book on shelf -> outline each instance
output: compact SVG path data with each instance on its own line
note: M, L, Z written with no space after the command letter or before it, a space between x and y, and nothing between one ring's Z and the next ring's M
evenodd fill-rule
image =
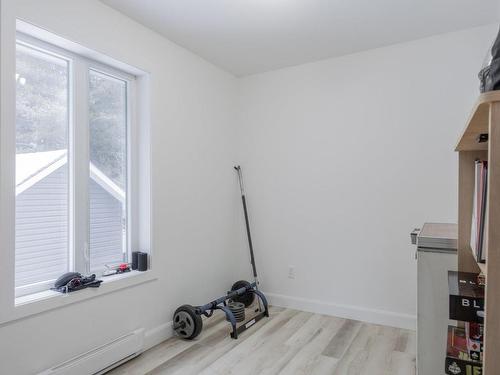
M486 260L486 243L488 226L486 222L487 212L488 207L487 202L487 189L488 167L487 161L481 160L476 160L475 165L474 191L473 196L473 205L471 225L471 230L470 245L477 262L484 263Z
M478 375L482 374L482 361L471 359L469 348L469 338L465 329L453 326L448 326L448 337L446 357L446 365L445 370L446 374L450 374L454 375L461 374L471 374Z
M478 323L474 322L465 322L465 332L467 343L467 348L468 354L470 359L476 361L483 361L483 342L484 328L483 324Z
M458 272L454 271L448 271L449 297L449 319L467 322L484 323L484 297L485 287L482 285L477 273Z

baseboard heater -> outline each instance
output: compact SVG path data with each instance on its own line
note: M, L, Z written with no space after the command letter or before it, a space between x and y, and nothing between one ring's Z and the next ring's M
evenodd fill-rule
M73 358L58 365L39 373L39 375L68 375L66 374L77 375L102 374L138 355L142 352L144 345L144 329L139 329L122 336L108 343Z

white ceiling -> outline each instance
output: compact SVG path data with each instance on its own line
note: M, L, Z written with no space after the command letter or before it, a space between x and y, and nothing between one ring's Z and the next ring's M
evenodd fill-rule
M100 0L209 61L238 76L247 75L351 53L446 32L497 22L500 17L499 0Z

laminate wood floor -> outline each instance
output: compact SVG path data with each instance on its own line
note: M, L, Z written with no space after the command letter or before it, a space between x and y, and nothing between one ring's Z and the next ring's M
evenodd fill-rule
M204 322L204 329L200 336L192 341L185 341L174 337L145 352L138 357L109 372L108 375L224 375L235 374L239 375L274 374L286 375L290 374L315 375L414 375L415 371L416 336L414 331L405 330L283 308L270 307L270 319L264 319L242 334L238 340L234 340L229 337L230 328L220 312Z

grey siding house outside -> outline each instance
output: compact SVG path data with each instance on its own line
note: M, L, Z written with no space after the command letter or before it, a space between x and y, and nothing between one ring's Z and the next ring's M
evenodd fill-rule
M16 198L16 231L15 286L27 285L42 281L56 278L68 269L68 191L63 181L66 181L67 168L62 167L57 170L20 194Z
M112 264L123 261L124 229L125 224L122 219L123 215L122 213L123 207L122 202L113 196L93 179L91 179L89 188L90 210L90 247L91 253L90 262L91 272L101 268L106 264Z
M25 169L21 174L29 177L16 182L16 258L15 262L16 272L15 287L24 286L54 279L70 269L68 226L69 201L67 180L68 170L65 151L52 155L24 154L20 165ZM124 260L124 232L123 212L125 208L123 192L100 172L95 166L91 166L91 178L89 186L90 216L89 238L91 271L102 269L105 264L115 264ZM35 158L42 156L43 160L47 159L47 165L42 166L28 162L31 156ZM37 169L33 174L28 169L32 166Z

